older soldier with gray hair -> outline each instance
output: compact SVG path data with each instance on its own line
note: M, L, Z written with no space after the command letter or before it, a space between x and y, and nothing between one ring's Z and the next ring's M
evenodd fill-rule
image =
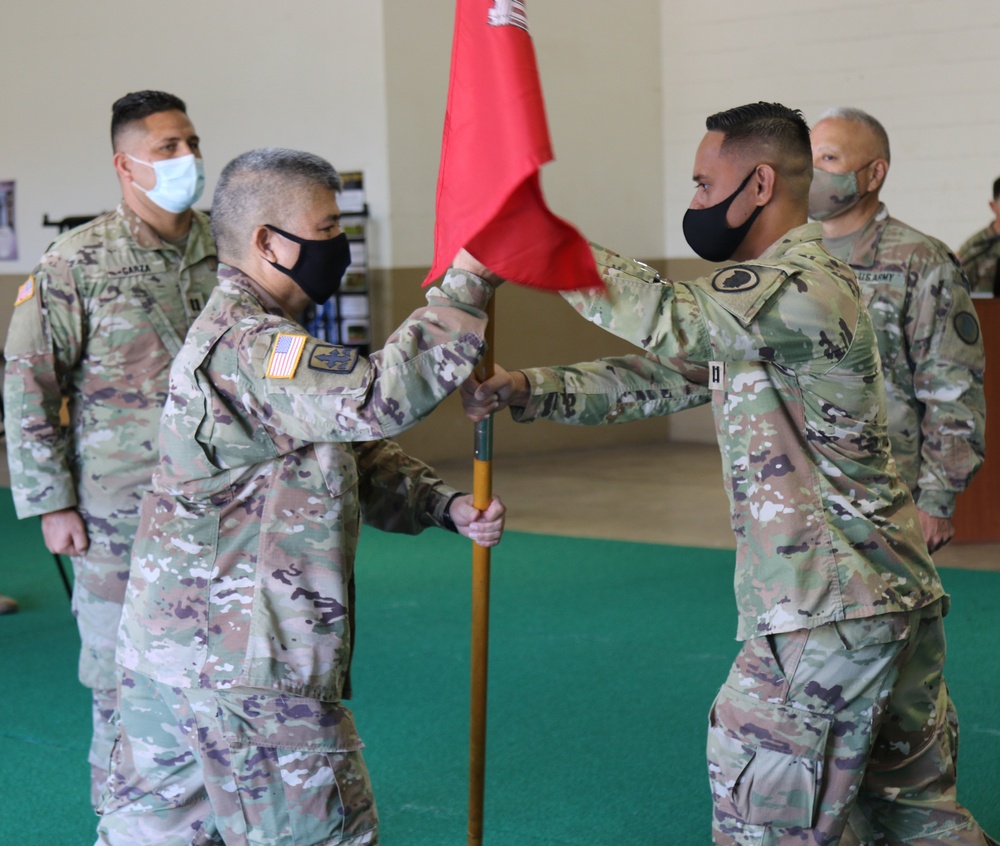
M880 197L890 165L889 137L881 123L861 109L840 107L826 111L812 128L814 174L809 203L809 216L822 222L824 246L854 270L876 331L885 382L889 432L894 460L916 503L925 540L931 553L951 540L956 496L967 487L985 458L984 350L978 320L969 295L969 286L956 258L944 243L890 216Z
M4 402L12 494L19 519L38 516L48 550L71 557L75 577L72 601L81 641L79 680L92 691L93 733L89 754L92 802L96 803L107 775L106 768L115 732L112 719L116 706L115 642L142 494L149 489L156 458L155 446L170 365L191 323L216 285L217 259L206 215L192 209L204 185L200 141L181 99L164 91L137 91L113 103L111 121L112 160L123 196L118 208L56 238L18 293L5 348ZM60 414L64 397L68 402L69 428L62 426Z
M219 287L193 326L173 368L160 437L161 460L144 501L119 638L118 661L123 669L120 732L99 830L100 844L375 844L378 837L375 804L352 713L342 702L349 697L355 609L354 559L361 521L389 531L417 534L427 527L448 528L490 547L501 538L504 508L497 499L484 512L388 439L422 419L472 372L484 349L485 311L494 287L486 279L454 269L427 295L428 305L412 314L372 358L308 336L294 319L310 302L322 303L335 292L350 259L336 199L340 178L327 161L307 153L271 148L248 152L226 165L216 191L211 220L222 263Z
M467 411L475 419L508 403L519 420L547 419L585 425L625 422L712 402L737 548L735 584L742 648L711 710L708 746L715 844L836 844L856 804L888 844L949 842L981 846L989 841L967 810L955 801L953 753L957 724L943 677L945 595L920 533L917 512L889 454L882 377L874 331L850 268L823 249L819 225L805 223L812 168L808 128L799 113L778 104L756 103L711 116L694 161L695 194L683 223L688 242L704 259L738 262L690 284L663 280L650 268L599 247L594 252L609 293L576 292L563 295L584 317L646 350L644 355L508 373L462 389Z

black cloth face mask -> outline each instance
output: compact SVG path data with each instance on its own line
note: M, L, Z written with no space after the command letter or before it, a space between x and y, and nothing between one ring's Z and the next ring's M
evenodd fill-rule
M757 217L764 207L759 205L745 222L738 227L730 228L727 223L726 218L729 208L735 199L743 190L756 172L755 167L732 194L726 199L710 207L699 209L689 208L683 217L683 231L686 241L698 256L712 262L723 262L729 259L743 241Z
M342 233L331 239L304 239L284 231L272 225L264 224L267 228L300 245L299 257L292 268L287 268L272 261L268 261L272 266L292 278L314 303L322 306L339 289L343 276L351 262L350 247L346 234Z

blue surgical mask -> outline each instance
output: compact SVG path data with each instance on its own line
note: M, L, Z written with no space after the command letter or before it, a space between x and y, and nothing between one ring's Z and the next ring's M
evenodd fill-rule
M192 154L149 163L128 155L133 161L153 168L156 176L155 186L151 189L147 190L133 182L135 187L144 192L153 203L168 212L178 214L187 210L201 197L205 184L203 160Z

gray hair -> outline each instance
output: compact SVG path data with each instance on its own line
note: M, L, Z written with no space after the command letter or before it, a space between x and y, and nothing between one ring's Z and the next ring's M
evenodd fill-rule
M313 154L284 148L268 147L249 151L230 161L222 171L214 193L210 221L220 260L228 263L246 256L255 227L267 224L284 227L291 211L298 205L302 190L319 186L336 193L341 190L342 182L338 173L326 160Z
M841 106L831 108L825 111L816 122L832 118L840 119L864 125L873 133L879 148L878 155L890 163L890 147L888 135L883 125L878 120L868 113L858 108Z

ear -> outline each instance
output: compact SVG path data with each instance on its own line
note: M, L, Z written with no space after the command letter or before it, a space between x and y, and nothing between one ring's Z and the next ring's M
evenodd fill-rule
M766 164L762 164L757 167L755 174L755 182L756 188L755 205L760 206L766 205L773 198L774 194L777 177L776 170L770 165Z
M871 174L867 191L872 192L880 190L884 182L887 175L889 164L885 159L877 158L871 164Z
M112 161L114 168L120 179L124 182L130 183L134 181L132 173L132 168L134 164L128 156L122 152L115 152Z
M268 261L277 261L277 256L272 246L272 241L274 234L271 230L261 224L254 229L251 238L251 243L253 247L262 257Z

